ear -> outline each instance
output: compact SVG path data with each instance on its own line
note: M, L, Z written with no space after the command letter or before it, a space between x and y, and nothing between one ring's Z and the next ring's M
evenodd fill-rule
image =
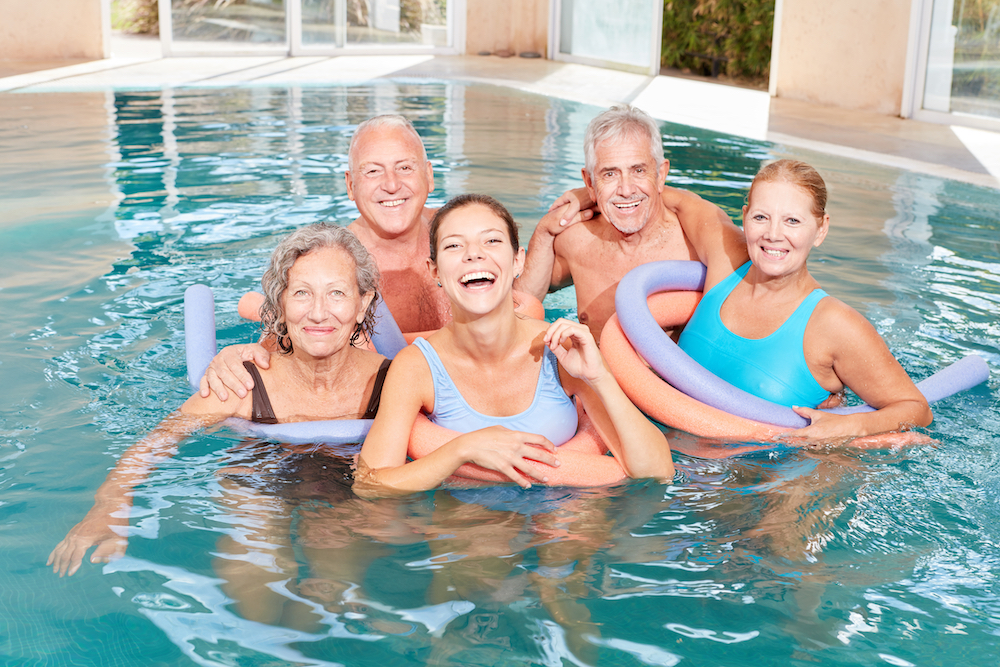
M428 257L426 260L428 270L431 276L436 283L440 283L437 267L435 262Z
M430 161L426 161L426 166L428 185L428 193L433 192L434 188L434 175L432 165Z
M345 172L345 181L348 195L350 201L356 201L353 193L353 188L352 175L350 169Z
M743 224L745 224L747 212L748 212L748 206L749 205L745 204L742 207L742 220Z
M589 172L586 168L581 169L582 176L585 186L592 201L597 201L596 193L591 176Z
M829 215L825 213L820 224L818 235L812 246L814 247L819 247L825 239L829 230Z
M375 296L375 292L373 291L362 296L362 306L357 316L356 320L358 324L363 323L369 307Z
M662 192L669 172L669 160L665 159L664 160L657 169L658 177L658 181L657 186L659 191Z
M518 250L515 256L514 261L515 276L519 276L523 273L525 261L526 253L525 249L522 245Z

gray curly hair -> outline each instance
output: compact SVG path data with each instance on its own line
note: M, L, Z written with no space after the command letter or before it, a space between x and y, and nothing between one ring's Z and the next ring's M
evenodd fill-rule
M665 161L660 129L656 121L644 111L626 104L613 106L592 119L586 130L584 139L585 165L588 173L592 176L596 167L596 152L598 144L608 142L615 144L628 137L638 137L649 141L651 155L655 158L657 168Z
M352 344L358 341L362 335L370 339L373 333L375 324L375 312L379 295L377 289L380 278L374 259L353 233L348 229L326 223L315 223L302 228L285 237L273 251L269 265L262 278L262 286L265 300L260 309L262 331L266 335L276 336L279 349L287 355L293 351L292 343L288 338L284 311L281 298L287 287L289 271L298 258L320 248L333 247L341 248L354 260L356 284L360 295L373 294L362 322L356 328L351 338Z

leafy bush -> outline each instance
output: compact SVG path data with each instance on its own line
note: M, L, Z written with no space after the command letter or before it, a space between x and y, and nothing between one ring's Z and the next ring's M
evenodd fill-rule
M113 0L111 8L111 20L113 29L132 34L158 34L158 0Z
M664 12L661 65L689 70L699 74L712 75L722 73L734 78L746 79L758 83L766 83L769 71L775 0L665 0Z

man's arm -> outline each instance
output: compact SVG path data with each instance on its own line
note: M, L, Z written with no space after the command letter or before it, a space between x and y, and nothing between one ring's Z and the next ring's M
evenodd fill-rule
M728 265L725 274L745 263L748 259L745 237L741 229L735 225L726 213L718 206L689 191L666 186L662 194L662 201L678 218L686 238L691 244L703 264L721 270ZM714 283L709 276L709 285ZM716 261L709 261L714 257Z
M542 301L547 293L572 284L572 278L567 263L564 258L559 257L555 249L555 238L569 227L560 225L563 215L565 206L549 212L540 220L533 233L528 245L526 260L523 271L514 288L527 293Z

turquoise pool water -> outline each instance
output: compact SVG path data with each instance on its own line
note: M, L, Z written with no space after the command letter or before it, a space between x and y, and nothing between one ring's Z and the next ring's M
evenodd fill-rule
M487 191L511 206L526 235L555 195L578 182L584 126L599 109L490 87L404 80L367 86L0 95L0 305L7 327L0 346L0 659L4 665L740 665L986 665L1000 655L1000 493L997 380L935 406L934 445L899 451L786 452L712 461L675 454L679 474L669 487L638 481L602 491L530 492L534 514L485 509L459 503L445 491L380 503L354 500L345 487L343 457L301 457L280 466L267 445L246 447L225 430L192 438L138 493L127 557L108 566L85 564L73 578L58 579L43 565L48 552L85 513L114 458L186 398L181 324L183 288L200 281L216 289L222 342L250 341L255 333L235 315L236 298L255 285L276 238L307 221L353 219L342 178L352 126L372 114L399 110L415 119L435 166L434 205L461 191ZM791 155L813 162L830 182L833 231L811 266L827 290L868 315L912 376L920 378L972 351L999 365L1000 192L674 125L663 125L673 183L691 188L735 213L761 159ZM255 479L219 477L218 469L252 460L264 472ZM574 310L571 290L548 299L553 312ZM674 444L693 444L693 437L677 433Z

